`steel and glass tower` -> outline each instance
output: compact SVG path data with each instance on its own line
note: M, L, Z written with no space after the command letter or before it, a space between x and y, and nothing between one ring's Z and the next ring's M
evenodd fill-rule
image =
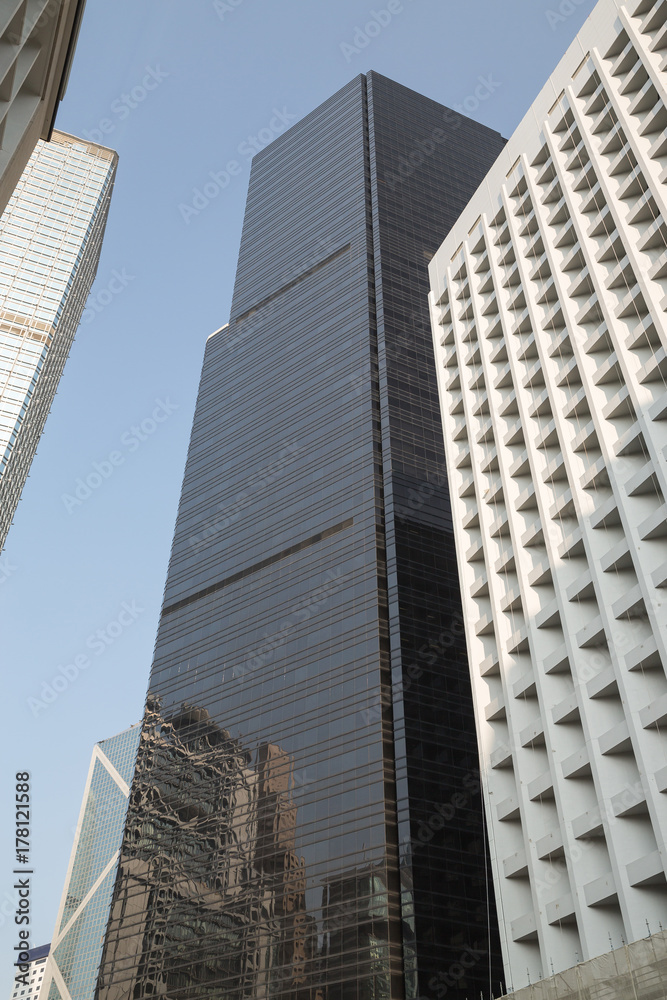
M39 141L0 220L0 550L4 544L87 299L97 270L118 158L113 151L56 131L49 142Z
M97 744L93 751L69 865L40 996L42 1000L93 1000L105 929L108 920L127 808L129 791L135 766L141 727L137 725Z
M167 995L174 1000L254 997L327 998L470 997L500 992L493 901L485 873L485 840L478 786L477 753L427 310L427 262L503 146L501 136L375 73L358 77L254 158L230 321L208 340L149 689L148 706L98 990L98 999Z

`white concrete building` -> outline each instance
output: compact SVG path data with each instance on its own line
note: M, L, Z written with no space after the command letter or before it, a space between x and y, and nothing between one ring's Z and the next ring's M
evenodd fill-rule
M496 891L508 982L515 989L667 927L667 473L667 0L601 0L431 263L431 307L452 502Z
M58 106L65 90L86 0L3 0L0 4L0 214L4 209L38 140L51 138Z

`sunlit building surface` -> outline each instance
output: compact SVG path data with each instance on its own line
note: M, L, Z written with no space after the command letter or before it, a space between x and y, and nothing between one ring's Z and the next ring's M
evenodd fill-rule
M372 72L356 79L254 157L230 322L208 339L150 684L148 709L98 988L99 1000L168 996L172 1000L241 1000L268 997L296 1000L382 1000L419 996L459 1000L501 990L492 888L487 882L476 742L454 552L428 313L428 260L503 146L500 135Z
M86 0L4 0L0 6L0 214L4 209L39 139L48 140L51 136L59 103L65 92Z
M110 150L56 131L50 142L39 142L0 220L0 550L3 546L61 376L98 266L118 156Z
M93 752L69 866L55 928L40 1000L93 1000L104 935L108 920L128 802L129 787L133 776L142 726L137 725L96 745Z
M18 977L14 982L10 1000L39 1000L43 1000L47 993L42 991L44 981L45 967L50 948L49 943L29 950L28 970L23 974L16 966L14 975Z
M457 544L495 879L508 981L518 988L587 961L587 977L602 966L591 959L661 931L667 923L667 446L667 3L601 0L431 264L433 329ZM646 979L643 990L617 996L657 997Z

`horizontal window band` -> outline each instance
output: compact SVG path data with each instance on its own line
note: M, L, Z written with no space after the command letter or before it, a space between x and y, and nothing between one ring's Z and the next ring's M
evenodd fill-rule
M350 527L353 523L354 518L349 518L344 521L330 527L312 536L225 578L203 589L164 608L162 612L162 617L171 614L216 592L287 557L330 537Z
M282 287L251 307L247 309L236 317L232 322L239 323L246 319L251 315L288 291L307 278L314 274L327 265L350 250L351 244L347 243L319 262L315 265L300 274Z

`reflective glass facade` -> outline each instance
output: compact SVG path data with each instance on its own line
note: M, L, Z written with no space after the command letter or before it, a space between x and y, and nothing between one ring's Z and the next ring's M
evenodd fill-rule
M80 816L41 994L43 1000L92 1000L98 973L104 934L108 919L128 803L129 787L132 780L142 728L137 725L96 745L92 758Z
M108 213L117 159L115 152L55 131L50 142L39 141L0 221L0 549L4 543L96 272Z
M102 1000L164 995L175 1000L270 997L321 1000L478 996L496 974L495 914L487 911L484 841L476 772L477 754L460 612L428 317L427 261L504 144L500 136L374 73L358 77L254 158L230 322L208 340L156 647L142 740L97 995Z

